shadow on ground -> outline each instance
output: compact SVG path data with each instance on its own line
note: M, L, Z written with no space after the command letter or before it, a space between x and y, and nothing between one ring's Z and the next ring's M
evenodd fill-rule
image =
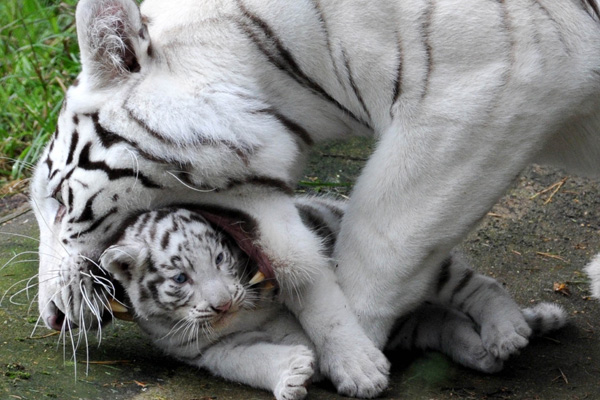
M457 366L439 354L390 354L393 364L390 388L383 395L388 399L600 399L598 380L600 373L600 302L588 299L587 279L581 269L595 252L600 251L600 198L597 184L539 167L533 167L517 179L514 186L462 245L463 250L479 270L500 280L523 306L542 301L558 302L568 310L572 322L567 328L548 337L537 339L517 357L509 361L500 374L484 375ZM74 359L69 339L64 341L44 328L37 326L37 307L34 287L28 292L23 290L36 271L35 255L37 230L32 212L11 218L0 227L0 266L0 294L5 294L0 307L0 399L172 399L183 400L272 399L272 394L213 378L206 373L171 360L152 348L135 326L120 322L104 330L100 346L96 337L89 337L87 354L83 341ZM349 144L321 146L312 160L298 191L331 192L343 196L349 194L350 186L370 151L370 142L355 141ZM308 400L339 399L330 385L321 384L311 386Z

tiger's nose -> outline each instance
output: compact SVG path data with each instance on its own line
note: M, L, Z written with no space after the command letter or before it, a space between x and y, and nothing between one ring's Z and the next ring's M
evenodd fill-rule
M232 306L232 302L231 300L227 300L221 304L212 306L213 310L219 313L223 313L228 311L231 307Z
M50 311L50 315L46 317L45 323L48 327L57 331L68 331L77 328L77 325L72 322L66 322L66 317L64 313L59 309L53 301L51 301L49 307Z

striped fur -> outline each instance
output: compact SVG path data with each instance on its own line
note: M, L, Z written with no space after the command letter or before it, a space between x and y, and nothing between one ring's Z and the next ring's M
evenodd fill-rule
M76 16L83 71L66 94L57 129L38 164L30 189L40 228L40 313L47 326L94 328L107 320L103 298L114 290L97 275L96 261L131 219L143 212L181 203L201 205L221 210L225 218L213 213L215 221L224 221L229 233L241 237L261 269L278 279L285 302L316 346L319 359L342 394L367 397L377 396L386 387L388 362L380 351L397 317L420 305L441 263L529 162L536 160L561 165L573 171L598 176L600 169L600 25L597 0L407 0L403 1L261 0L146 0L140 8L131 0L80 0ZM292 192L311 144L350 136L374 136L379 142L357 183L332 254L339 266L334 277L318 237L304 225L293 203ZM323 299L328 297L349 314L344 317L335 314ZM325 283L337 279L341 286L334 300ZM238 229L232 214L253 230ZM337 337L353 337L352 343L332 339Z
M159 348L187 363L204 368L227 379L274 391L276 399L302 399L306 394L306 383L320 377L314 357L314 347L298 323L278 300L277 292L269 280L251 287L248 282L257 269L246 255L221 232L209 224L200 214L184 209L167 208L143 214L127 229L120 240L104 252L101 263L125 288L129 305L138 323L150 336ZM474 272L455 255L442 264L427 301L411 314L397 321L387 348L409 350L436 350L444 352L458 363L485 372L497 372L502 368L504 360L526 345L532 333L543 334L561 327L566 323L566 312L557 305L544 303L521 311L503 288L494 280ZM322 239L327 252L333 251L346 203L327 199L298 197L296 204L305 223ZM248 354L259 354L264 365L260 372L255 372L256 364ZM182 283L173 282L182 272L188 278ZM216 258L222 260L217 266Z
M277 291L271 280L251 286L248 282L259 269L234 243L224 232L216 229L199 213L183 209L166 208L142 214L126 230L118 242L107 249L101 257L103 267L123 285L130 306L137 322L141 327L163 351L187 363L204 368L226 379L273 391L277 400L288 400L305 398L308 381L313 377L315 360L312 345L295 319L285 310L277 298ZM261 359L260 366L256 365L256 359Z

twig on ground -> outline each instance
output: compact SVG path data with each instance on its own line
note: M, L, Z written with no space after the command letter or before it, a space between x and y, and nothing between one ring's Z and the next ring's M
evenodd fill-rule
M553 197L562 187L568 179L568 177L566 177L546 188L530 197L530 200L532 200L539 196L548 192L553 191L545 201L544 204L548 204L552 199Z

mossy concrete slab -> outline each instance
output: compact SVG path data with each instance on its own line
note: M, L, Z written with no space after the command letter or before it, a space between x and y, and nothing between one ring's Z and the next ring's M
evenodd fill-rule
M495 375L485 375L461 368L440 354L389 354L394 364L389 388L382 397L390 399L600 399L600 302L589 299L587 280L581 269L595 252L600 251L600 197L597 183L572 177L548 169L533 167L517 179L514 186L461 247L479 270L500 280L523 306L540 301L558 302L568 310L572 322L567 328L548 337L534 340L519 356L507 362L504 371ZM37 251L37 230L32 213L26 213L0 226L0 266L9 263L0 270L0 293L4 295L0 310L0 399L107 399L182 400L273 399L270 393L214 378L204 372L172 360L157 351L133 324L119 322L103 330L101 343L92 335L88 337L87 354L83 342L73 357L70 340L48 335L52 332L38 325L35 287L15 295L27 286L28 279L36 273L35 255L28 253ZM345 145L334 143L318 148L311 161L299 191L333 192L339 195L349 195L350 187L371 149L371 142L358 140ZM311 385L308 400L340 399L328 383ZM554 283L564 284L568 291L555 292Z

